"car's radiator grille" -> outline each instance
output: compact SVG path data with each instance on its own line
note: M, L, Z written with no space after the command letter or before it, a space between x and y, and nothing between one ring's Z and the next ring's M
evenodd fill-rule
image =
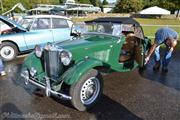
M63 69L63 66L60 60L59 55L59 51L52 51L44 49L44 65L45 71L48 77L52 78L56 78L60 77L60 75Z

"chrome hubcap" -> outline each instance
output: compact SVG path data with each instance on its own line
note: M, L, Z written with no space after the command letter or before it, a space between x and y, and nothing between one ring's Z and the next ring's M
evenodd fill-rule
M89 78L87 81L86 80L82 87L80 93L80 98L82 103L86 105L88 105L94 102L96 99L100 91L100 84L98 79L94 77Z
M15 53L14 49L10 46L4 46L1 50L0 52L1 56L2 57L6 59L12 59L13 58Z

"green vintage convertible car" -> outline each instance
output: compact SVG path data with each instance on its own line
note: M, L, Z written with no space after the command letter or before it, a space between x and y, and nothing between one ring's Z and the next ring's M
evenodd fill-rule
M60 98L64 99L71 100L73 106L80 111L84 111L90 108L95 105L99 99L103 90L103 86L102 73L120 72L124 72L132 70L138 67L143 67L145 63L144 59L145 55L148 50L150 46L150 40L144 36L142 29L139 23L132 18L120 17L107 17L103 18L99 18L91 21L86 21L85 24L75 25L77 26L72 27L72 33L71 33L74 37L70 40L65 41L60 43L49 43L43 48L37 45L32 53L26 57L22 66L22 71L21 76L24 78L26 86L29 83L44 89L47 96L54 95Z

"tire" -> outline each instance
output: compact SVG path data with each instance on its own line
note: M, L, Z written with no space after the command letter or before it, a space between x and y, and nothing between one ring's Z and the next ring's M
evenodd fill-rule
M98 70L93 69L89 71L88 72L88 73L83 76L82 77L79 81L71 86L70 87L70 96L72 97L71 102L74 107L78 110L81 111L85 111L93 107L98 101L102 93L103 87L103 82L101 74L97 71ZM88 94L89 92L89 98L87 98L88 96L87 92ZM92 91L93 89L91 88L95 88L94 91ZM92 92L94 93L91 93Z
M8 42L3 42L1 46L0 47L0 57L5 61L10 61L16 58L17 54L18 54L18 50L16 46L12 43Z

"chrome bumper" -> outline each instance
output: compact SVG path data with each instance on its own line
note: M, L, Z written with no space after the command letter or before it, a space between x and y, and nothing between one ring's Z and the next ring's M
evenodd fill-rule
M72 99L72 97L56 91L52 90L50 86L50 82L49 78L45 77L46 83L46 85L45 86L36 82L35 83L35 79L34 81L33 79L29 77L29 75L28 71L25 71L21 73L21 77L25 80L25 85L28 85L30 83L34 85L39 87L40 88L45 90L46 94L46 96L50 96L50 94L57 96L61 99L65 99L70 100Z

